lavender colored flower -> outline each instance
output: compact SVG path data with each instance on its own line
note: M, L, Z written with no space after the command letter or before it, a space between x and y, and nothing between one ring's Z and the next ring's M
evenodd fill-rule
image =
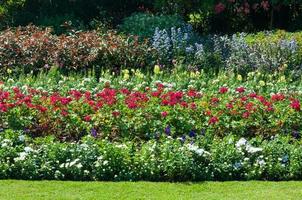
M292 132L292 136L296 139L299 139L300 137L300 132L295 130Z
M92 128L91 131L91 135L96 138L97 137L97 133L96 129Z
M165 134L169 136L171 135L171 127L169 126L168 125L165 129Z
M30 129L29 128L25 128L24 131L24 133L28 134L29 132L30 134Z

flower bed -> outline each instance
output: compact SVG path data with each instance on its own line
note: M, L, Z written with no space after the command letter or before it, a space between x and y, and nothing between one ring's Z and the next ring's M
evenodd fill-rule
M65 82L70 85L58 90L38 88L17 84L1 83L0 98L0 114L1 122L0 127L8 129L23 130L34 136L42 136L54 134L59 138L76 140L91 133L94 137L104 138L108 137L112 139L123 138L136 138L147 139L159 137L166 135L176 137L192 137L210 132L222 136L232 133L237 135L248 136L261 135L265 137L281 134L299 135L301 128L301 115L299 86L284 85L282 82L272 86L268 85L257 90L257 86L248 86L258 82L252 80L244 82L236 79L237 83L231 83L235 80L223 80L232 86L226 84L202 88L197 81L203 82L197 76L195 85L177 87L175 82L167 82L153 81L149 83L126 86L121 83L111 84L107 81L95 83L89 79L85 88L77 89L72 87L76 81ZM133 77L132 83L139 82L139 77ZM208 83L217 81L209 79ZM188 74L183 79L190 78ZM227 77L223 74L222 79Z

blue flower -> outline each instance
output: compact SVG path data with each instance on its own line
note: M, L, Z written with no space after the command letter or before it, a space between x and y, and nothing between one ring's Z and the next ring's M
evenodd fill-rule
M189 133L189 137L192 137L190 138L196 137L196 132L193 130L192 129Z

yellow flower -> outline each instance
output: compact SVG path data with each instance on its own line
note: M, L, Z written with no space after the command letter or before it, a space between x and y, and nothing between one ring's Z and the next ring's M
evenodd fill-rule
M140 71L141 70L136 70L135 75L136 77L137 75L137 77L142 79L144 76Z
M248 77L253 77L255 74L255 72L249 72L248 75Z
M10 74L12 73L12 70L11 69L7 69L7 73Z
M128 73L125 73L123 77L124 80L128 80L130 77Z
M262 80L260 81L259 82L260 87L261 86L265 86L267 84Z
M125 74L129 74L129 70L127 69L121 71Z
M239 73L237 76L237 80L240 81L242 81L242 77Z
M123 75L123 79L126 80L128 80L130 78L129 71L130 70L124 69L126 70L122 70Z
M286 79L284 75L280 77L278 81L278 82L285 83L286 81Z
M154 68L154 73L156 74L160 74L160 66L159 65L155 65Z
M205 101L203 101L199 104L203 107L207 107L208 105L209 104Z

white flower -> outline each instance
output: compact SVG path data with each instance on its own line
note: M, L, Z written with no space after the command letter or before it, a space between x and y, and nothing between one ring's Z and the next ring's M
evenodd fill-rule
M87 150L89 146L88 145L83 143L83 144L80 145L82 148L86 150L86 148Z
M32 152L34 150L30 147L25 147L24 150L26 153Z
M84 166L80 163L79 163L75 166L79 169L80 169Z
M194 152L200 156L206 153L206 154L210 154L207 152L203 149L198 147L198 146L190 144L188 144L188 149L193 152Z
M80 161L79 159L75 159L75 160L69 163L69 167L70 167L76 164Z
M235 145L238 149L239 148L246 145L247 144L247 140L245 138L241 138Z
M2 143L1 147L4 148L8 146L8 144L6 143Z
M109 163L106 159L103 163L103 165L107 165Z
M18 138L20 142L24 142L25 140L25 136L24 135L20 135Z
M236 162L233 166L234 170L235 168L236 170L241 168L242 164L241 162Z
M256 153L261 151L264 149L260 148L254 147L250 145L247 145L246 149L248 153Z
M262 160L257 160L258 163L261 167L265 165L267 163L265 161L261 159Z
M19 152L19 157L15 158L14 160L15 162L20 161L21 161L25 160L27 155L29 155L25 152L21 152L20 154Z

